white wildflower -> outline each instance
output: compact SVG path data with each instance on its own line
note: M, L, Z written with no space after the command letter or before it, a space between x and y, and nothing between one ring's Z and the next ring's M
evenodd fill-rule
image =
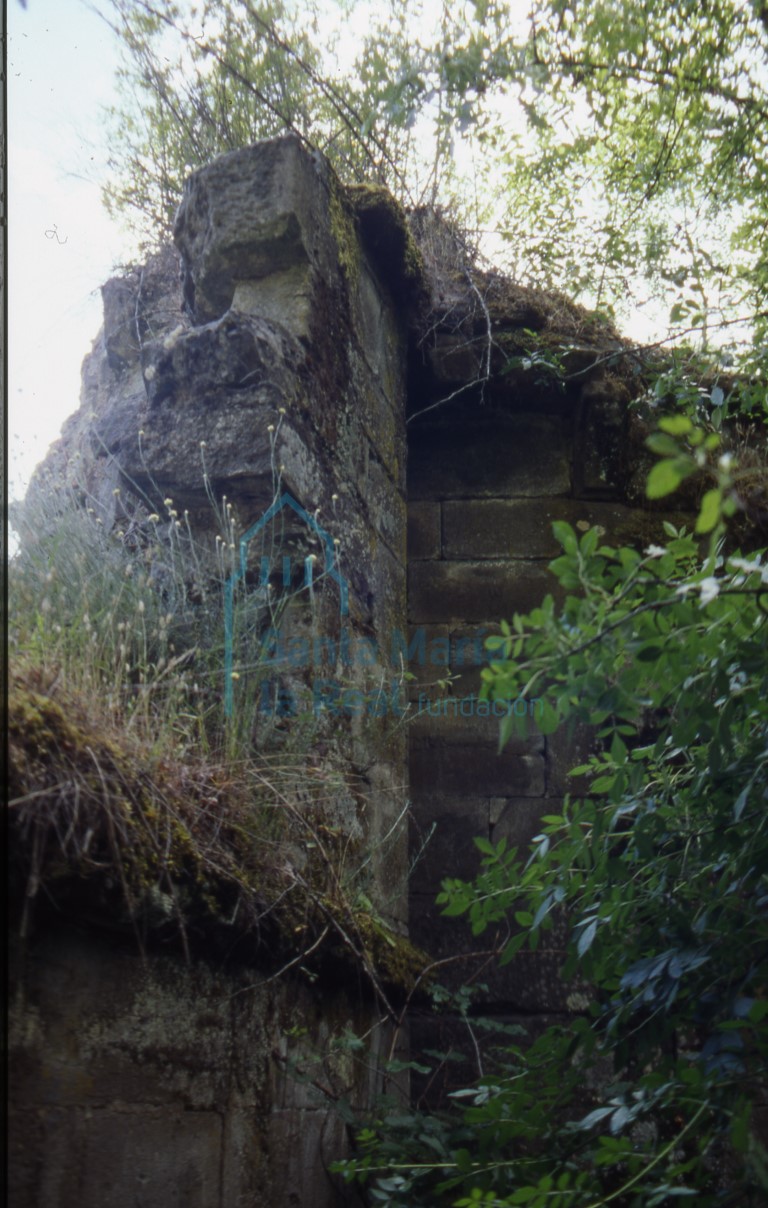
M659 558L667 554L667 548L654 544L650 544L645 551L646 556L653 558Z
M700 601L703 606L708 604L718 596L720 589L720 581L714 577L711 576L701 581L698 585L700 592Z
M180 324L170 333L166 336L163 342L164 349L169 351L175 346L181 336L184 332L184 327Z
M729 561L730 566L738 570L741 570L748 574L761 569L760 564L760 555L758 555L752 560L740 557L732 557Z

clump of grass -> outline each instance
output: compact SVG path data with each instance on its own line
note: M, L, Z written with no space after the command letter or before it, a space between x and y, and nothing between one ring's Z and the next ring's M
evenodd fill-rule
M189 755L183 760L146 752L137 736L111 728L95 702L59 686L55 700L41 669L30 666L12 676L9 706L11 827L13 832L11 883L21 907L20 934L27 935L33 910L40 900L132 930L142 944L150 934L176 936L188 957L197 940L216 934L229 950L247 937L250 958L258 953L281 973L296 964L318 964L330 956L362 967L378 996L387 1004L386 983L409 989L419 978L426 960L402 938L392 934L346 874L356 854L350 838L330 821L340 784L330 771L280 757L259 756L236 768Z
M192 747L220 756L225 749L234 759L248 752L251 728L242 724L250 714L248 692L239 688L240 711L232 721L224 716L222 679L224 672L223 589L236 554L235 517L226 502L218 514L223 531L210 550L194 537L187 512L180 517L170 497L156 507L135 500L113 526L105 524L99 508L83 506L72 491L38 489L21 512L22 546L9 567L9 644L11 656L36 666L53 684L57 679L82 696L98 697L105 717L141 738L150 751L171 750L177 755ZM254 608L254 596L241 585L236 601L235 630L239 660L253 672L247 679L254 698L259 688L260 636L267 616L274 623L267 601Z
M262 730L256 747L248 709L260 687L260 641L263 628L278 622L268 600L243 587L236 609L240 708L233 722L224 715L223 587L237 553L236 518L225 502L218 512L221 531L211 550L196 542L186 515L179 517L169 497L157 509L135 500L115 525L74 496L58 490L34 495L21 522L22 544L10 567L11 737L10 807L14 840L14 875L22 905L22 933L28 929L31 908L44 898L60 906L74 903L143 935L172 931L188 952L194 934L260 937L287 967L336 950L363 968L379 996L387 1000L378 967L416 976L418 959L382 924L365 894L370 858L359 851L364 830L339 823L340 815L356 817L366 795L346 765L309 757L312 735L298 725L299 745L284 741L277 751Z

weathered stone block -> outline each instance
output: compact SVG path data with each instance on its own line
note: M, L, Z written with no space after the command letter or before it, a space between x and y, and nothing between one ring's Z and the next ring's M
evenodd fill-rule
M475 410L460 422L412 424L409 431L408 496L412 500L476 497L527 497L567 494L570 489L569 458L561 421L553 417L524 414L511 416L499 413L487 417Z
M368 894L376 903L377 912L395 929L406 935L408 930L408 888L410 867L407 844L402 841L407 829L407 816L409 789L407 774L403 773L405 734L401 722L391 716L378 722L379 730L390 729L393 745L399 741L396 759L376 763L366 769L366 810L363 820L366 830L365 854L360 856L360 862L366 864L365 880ZM354 874L354 867L350 866L347 873ZM372 744L368 742L368 760Z
M460 795L464 794L496 796L541 796L544 792L544 759L539 754L521 755L504 751L498 756L492 755L485 747L460 744L442 747L416 747L412 749L410 759L410 775L411 789L414 794L422 792Z
M370 543L373 547L370 554L372 574L368 603L372 622L384 650L391 645L393 633L402 631L406 612L406 578L403 565L380 538L374 538Z
M496 843L502 838L506 838L509 846L517 848L521 854L527 851L532 840L541 830L541 815L556 813L561 802L545 798L509 797L511 798L492 798L490 804L490 825L492 842Z
M139 1111L127 1113L116 1105L113 1109L92 1112L83 1129L84 1139L79 1201L82 1205L98 1205L102 1208L123 1208L127 1203L162 1204L172 1208L208 1208L220 1199L220 1169L222 1138L222 1116L214 1111L150 1111L145 1107Z
M489 617L508 618L516 612L527 612L539 605L547 594L561 595L559 586L554 576L538 563L520 561L513 564L505 562L416 562L409 567L408 580L409 619L413 623L481 623Z
M488 950L494 947L497 938L491 933L477 937L472 935L470 926L465 918L448 918L442 912L442 908L436 904L434 893L413 893L411 897L411 924L410 933L412 941L437 961L444 962L438 970L440 983L453 988L472 983L472 979L486 981L491 962L496 960Z
M405 645L406 661L410 670L416 673L419 668L428 668L430 678L443 677L449 672L454 673L463 669L483 666L486 662L485 639L492 631L492 626L485 625L452 632L447 625L435 625L427 623L409 625Z
M322 997L299 981L262 985L258 970L147 953L145 957L112 936L58 925L38 934L25 952L9 1033L14 1131L10 1139L10 1180L14 1208L102 1208L120 1204L231 1205L235 1208L287 1208L296 1202L327 1208L338 1201L333 1188L319 1177L322 1165L347 1151L340 1120L329 1113L327 1098L280 1058L296 1056L310 1067L324 1054L323 1076L355 1106L369 1102L381 1040L374 1030L370 1066L328 1046L331 1038L350 1026L360 1035L371 1034L371 1013L357 992L326 986ZM292 1129L303 1121L306 1145L281 1146L289 1116ZM287 1187L303 1189L297 1202Z
M471 879L479 872L480 854L474 843L475 837L487 838L489 831L489 811L488 800L462 797L457 799L446 797L440 802L433 797L424 800L417 796L413 803L413 821L411 835L411 858L418 858L415 875L421 893L430 891L437 892L443 879L453 877Z
M485 336L473 340L472 337L438 334L428 352L429 360L435 380L442 383L469 382L479 378L483 372L482 365L486 350L486 340Z
M371 271L366 259L361 252L357 277L352 284L355 288L354 319L367 367L387 398L392 399L404 398L406 385L405 378L405 358L392 356L393 348L405 347L405 336L402 312L392 307L389 292L383 288ZM397 273L399 266L390 264L390 273Z
M451 1109L456 1101L447 1097L453 1092L475 1084L487 1069L478 1066L474 1040L480 1033L476 1026L456 1016L443 1014L438 1017L418 1017L412 1024L412 1046L413 1060L430 1068L430 1075L416 1074L413 1079L414 1095L421 1104L432 1110ZM551 1025L567 1025L569 1016L560 1014L499 1012L498 1004L494 1004L493 1016L485 1020L482 1030L483 1046L491 1050L502 1050L512 1045L525 1049ZM453 1059L438 1063L434 1052L454 1054ZM464 1062L457 1061L455 1055L464 1056Z
M236 283L295 273L313 260L318 229L327 230L327 191L318 186L318 176L328 172L327 164L308 155L297 138L278 138L223 155L188 178L175 223L175 240L183 258L185 270L185 296L198 324L222 317L232 304ZM303 329L301 310L296 319ZM298 288L292 279L291 292Z
M501 968L495 964L489 968L487 978L489 999L506 1003L513 1010L524 1012L551 1012L566 1013L570 1011L574 992L574 984L564 982L561 976L561 970L565 960L565 946L562 938L553 931L543 933L537 951L523 950L515 956L509 964Z
M121 278L112 278L101 287L104 317L104 343L109 365L112 370L119 373L138 358L139 350L136 313L137 309L138 281L135 276Z
M409 724L409 736L411 747L453 744L468 744L482 746L490 758L497 754L501 721L508 711L505 702L484 702L472 693L466 697L456 694L444 694L434 699L425 695L416 698L413 716ZM544 737L532 726L528 738L511 737L503 749L510 754L543 753Z
M612 495L623 498L627 441L629 392L626 385L610 375L586 383L582 390L580 406L580 422L577 429L574 454L574 486L577 494Z
M404 566L406 559L406 507L403 495L379 460L369 451L364 495L372 523L387 543L391 552Z
M362 358L355 358L351 370L354 389L350 403L382 465L400 490L404 490L405 482L406 445L400 398L388 399L381 388L366 371ZM331 407L338 406L337 401L333 399Z
M407 520L408 546L408 557L413 560L422 559L433 559L441 557L441 529L440 506L438 502L423 501L421 502L411 502L408 506Z
M690 516L684 513L664 515L627 507L619 503L550 498L533 500L450 500L443 503L443 555L446 559L553 558L562 550L552 530L553 521L567 521L580 535L590 527L598 526L604 543L642 548L653 542L664 542L663 519L671 519L675 524L690 523Z
M568 793L577 795L586 789L584 778L575 778L569 775L572 769L587 762L590 754L599 749L594 730L580 723L569 736L564 728L547 737L546 743L547 789L547 796L561 797Z
M541 933L539 949L521 951L507 966L499 967L496 953L497 945L504 942L505 924L501 924L474 938L466 919L445 917L431 896L418 894L411 898L411 937L437 961L446 962L440 966L440 981L454 988L474 979L487 984L488 989L483 998L497 1008L503 1003L505 1011L537 1014L548 1013L568 1014L588 1002L583 984L563 981L560 972L565 959L565 921L558 920L552 930Z

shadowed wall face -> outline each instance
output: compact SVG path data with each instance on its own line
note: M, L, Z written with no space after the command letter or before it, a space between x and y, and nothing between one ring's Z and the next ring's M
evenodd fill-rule
M619 471L629 443L627 416L609 390L594 383L549 387L519 375L498 382L486 400L458 398L436 407L432 404L456 389L449 361L433 353L436 379L408 402L412 411L425 411L409 422L408 501L408 609L411 667L417 674L410 693L415 716L409 727L409 765L412 805L411 851L419 861L411 878L411 937L441 962L440 979L455 986L478 980L486 986L476 1004L501 1023L521 1023L531 1036L557 1017L565 1022L576 1002L558 976L565 949L557 926L542 935L538 951L523 950L502 970L479 949L493 947L491 934L475 939L464 921L443 917L434 902L444 877L473 878L481 866L475 836L525 850L539 830L542 814L560 814L564 793L579 791L567 772L585 760L591 747L590 733L581 729L569 742L561 732L545 738L536 727L536 697L507 703L506 707L528 718L528 739L513 737L499 754L500 703L480 700L481 670L489 658L484 641L500 632L499 621L536 608L548 593L559 599L561 587L547 565L560 551L551 523L566 520L578 533L598 524L607 543L640 547L663 539L662 516L628 504L627 480ZM415 1019L411 1031L413 1050L463 1051L469 1046L462 1021L443 1016L441 1021ZM441 1079L430 1082L430 1100L467 1084L474 1071L446 1062ZM600 457L593 432L615 429L611 457Z

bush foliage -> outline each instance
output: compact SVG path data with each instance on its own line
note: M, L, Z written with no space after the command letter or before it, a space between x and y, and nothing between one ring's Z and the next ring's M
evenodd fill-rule
M510 928L499 960L504 965L556 925L566 936L563 975L580 1009L568 1026L549 1026L532 1044L502 1044L484 1078L452 1094L453 1107L444 1113L384 1113L359 1137L360 1156L340 1169L370 1187L370 1202L397 1208L425 1204L591 1208L610 1203L647 1208L687 1198L698 1206L763 1204L768 1185L764 1103L768 1032L768 566L765 553L726 552L724 516L738 506L737 468L730 454L718 454L718 436L680 413L663 418L649 445L663 456L649 475L649 490L661 497L688 474L708 465L717 482L703 496L695 533L666 524L667 543L643 551L602 545L597 528L580 535L563 521L554 525L563 553L550 564L566 594L562 608L550 596L528 615L515 615L494 640L483 691L495 701L531 695L546 700L538 725L545 734L583 724L596 729L601 749L572 773L575 786L558 812L545 817L528 853L478 838L483 864L475 883L446 879L438 899L447 915L467 917L476 936L502 921ZM511 716L503 722L502 745L527 719Z

